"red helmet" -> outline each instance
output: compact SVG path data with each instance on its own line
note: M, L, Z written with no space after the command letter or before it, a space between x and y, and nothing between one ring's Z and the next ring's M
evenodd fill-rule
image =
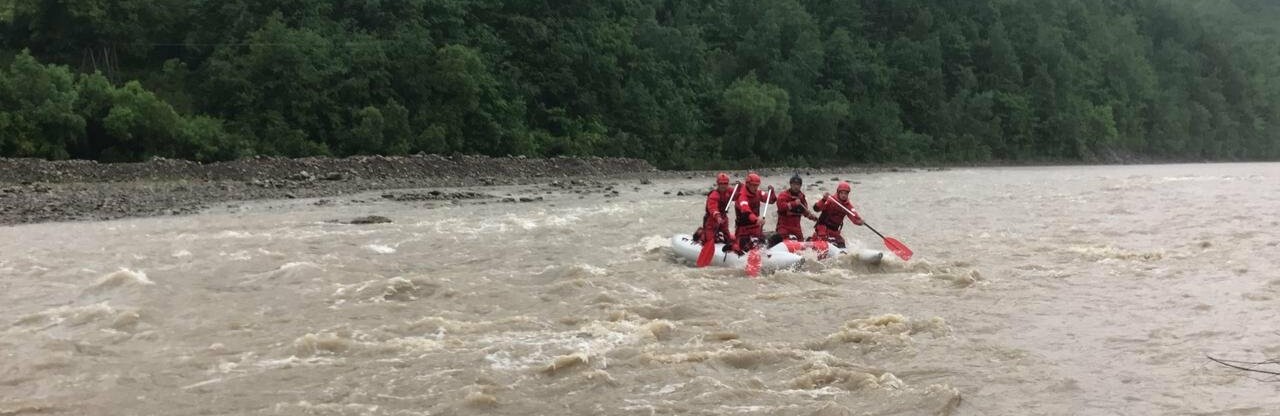
M838 184L838 185L836 189L837 193L840 192L850 192L851 188L848 182L843 182L843 181Z
M716 178L716 182L718 185L721 184L727 185L730 181L730 177L727 174L723 173L719 173Z
M761 183L761 179L759 175L753 172L748 173L746 181L748 185L757 186Z

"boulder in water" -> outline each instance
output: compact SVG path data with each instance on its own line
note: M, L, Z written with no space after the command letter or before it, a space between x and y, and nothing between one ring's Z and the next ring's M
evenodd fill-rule
M356 218L350 221L349 224L359 225L372 224L390 223L393 221L387 217L379 216L368 216Z

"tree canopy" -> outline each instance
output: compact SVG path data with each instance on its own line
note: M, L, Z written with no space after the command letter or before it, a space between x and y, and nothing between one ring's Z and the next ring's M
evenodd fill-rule
M604 0L590 1L378 0L0 0L0 156L132 161L157 156L211 161L257 154L292 156L461 152L494 155L605 155L643 158L667 169L743 164L862 162L1103 161L1132 157L1191 160L1280 159L1280 27L1280 4L1262 0L973 0Z

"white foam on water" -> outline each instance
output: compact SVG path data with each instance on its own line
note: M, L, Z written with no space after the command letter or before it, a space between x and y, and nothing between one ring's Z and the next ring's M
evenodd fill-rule
M636 210L634 206L609 206L572 208L557 210L544 210L510 213L481 221L447 218L436 221L422 221L413 225L433 229L436 233L449 235L456 234L468 235L510 232L514 230L523 231L532 231L547 228L566 228L582 222L589 217L602 215L615 216Z
M315 357L301 358L291 355L290 357L279 359L271 359L258 361L255 365L260 368L271 370L298 367L331 365L340 361L339 359L321 356Z
M177 250L179 251L174 251L171 255L171 257L178 258L183 258L192 256L191 252L187 250Z
M249 252L244 250L234 252L230 253L223 252L219 252L219 257L226 257L230 259L236 261L244 261L252 259L252 257Z
M283 255L282 253L270 251L271 250L266 250L265 248L259 247L256 251L260 254L261 254L269 256L279 256Z
M116 272L109 274L98 279L91 287L95 289L105 289L119 287L132 284L141 285L155 285L155 282L149 279L145 272L131 270L122 268Z
M604 276L608 274L608 271L605 269L587 264L581 264L577 266L583 270L592 275L599 276Z
M640 400L628 399L624 401L629 404L620 408L620 410L631 412L640 411L647 411L649 415L654 415L658 413L657 408L651 404L647 404Z
M278 403L274 408L274 412L278 414L292 414L299 411L303 414L350 414L369 415L376 414L381 407L377 405L353 403L342 404L334 403L324 403L314 404L306 400L293 403Z
M671 236L654 235L650 235L640 239L636 242L619 247L619 250L625 253L634 253L635 255L615 263L641 259L645 253L650 253L659 250L665 249L671 246Z
M544 225L550 227L565 227L580 222L580 217L569 215L548 215L544 221Z
M817 389L797 389L773 390L772 393L786 395L803 396L814 399L827 397L844 395L850 393L846 390L828 385Z
M488 333L499 330L505 329L509 332L522 333L540 331L553 325L549 323L529 316L515 316L492 321L460 321L437 316L428 316L412 322L408 322L405 330L417 333L422 333L426 331L437 331L442 328L451 333L460 334Z
M187 390L213 384L219 383L225 380L222 378L216 378L207 380L184 386L179 389L183 390Z
M732 413L757 413L767 411L776 411L782 408L786 408L791 406L762 406L758 405L750 406L739 406L721 405L717 408Z
M311 277L303 274L310 272L315 273L326 271L320 265L310 262L288 262L273 270L249 275L245 276L240 284L250 284L265 280L273 280L279 278L285 278L285 280L297 280L302 278Z
M236 239L246 239L253 238L256 236L252 233L239 231L230 230L226 230L211 237L215 238ZM198 238L201 236L193 236Z
M1168 176L1159 178L1159 182L1191 182L1214 181L1228 181L1236 179L1232 177L1208 176Z
M510 214L500 219L506 222L525 231L530 231L550 225L553 220L544 214L536 216L519 216L514 214ZM567 224L567 221L559 220L559 224Z
M904 388L905 384L897 377L891 373L885 372L879 378L879 385L886 388L896 389L900 389Z
M608 270L600 267L578 263L580 264L562 265L549 265L544 267L538 274L539 277L548 277L556 279L576 279L595 276L596 277L608 275Z
M669 247L671 244L671 238L667 236L657 235L651 235L641 239L641 240L638 244L643 250L647 251Z
M372 229L352 227L342 224L324 224L335 226L322 228L317 227L307 228L294 228L256 229L260 231L226 230L211 235L195 233L191 234L181 234L176 239L182 241L233 240L262 240L266 241L283 239L290 240L304 240L320 238L330 238L338 236L360 236L391 231L395 230Z
M82 306L66 305L49 309L22 317L14 323L14 327L33 327L37 331L64 324L68 326L78 326L101 320L112 319L122 316L126 318L134 317L137 313L133 311L121 311L111 305L106 301Z
M385 245L375 244L369 244L364 247L376 253L381 254L391 254L396 252L396 249Z
M531 360L527 360L530 362L520 362L515 359L510 352L504 350L500 350L486 355L484 361L488 362L493 369L505 371L512 371L527 367L531 362Z
M278 270L283 271L303 267L308 267L321 268L320 266L314 263L308 262L289 262L279 267Z
M360 355L371 354L375 355L392 354L399 356L420 354L426 352L434 352L444 348L444 344L437 340L422 336L396 337L384 338L380 336L359 331L349 332L342 331L337 333L333 332L311 333L306 334L294 340L293 345L295 355L306 357Z
M235 371L240 367L240 363L230 362L223 362L218 364L216 368L211 370L211 372L216 371L218 373L226 374Z
M367 280L360 283L352 284L334 284L337 288L332 296L342 301L345 301L347 297L367 290L376 283L383 282L379 279Z
M444 348L444 344L437 339L422 337L404 337L402 338L393 338L382 342L382 345L393 348L408 353L412 353L431 352L440 350Z
M631 284L625 283L621 284L626 287L633 292L638 294L644 297L644 299L651 301L658 301L662 300L662 297L656 293L647 289L641 288Z
M664 386L657 391L650 394L657 395L667 395L672 393L685 386L687 383L679 383L675 384L669 384Z
M1099 247L1092 246L1086 247L1075 246L1067 248L1067 251L1078 254L1088 259L1097 261L1116 260L1132 260L1151 261L1162 260L1167 254L1162 250L1151 251L1145 252L1131 251L1122 249L1108 245Z
M511 227L508 221L500 219L480 221L465 221L457 219L448 219L435 223L433 227L436 233L442 234L477 235L497 233L506 233Z
M849 320L837 331L829 335L823 340L811 343L811 347L825 348L844 343L853 343L867 345L889 345L903 347L914 343L914 336L927 333L935 337L945 336L950 334L952 330L943 318L939 317L923 320L913 320L900 314L889 313L860 319Z
M494 369L505 370L523 370L537 367L554 371L556 363L567 358L602 369L608 367L607 354L620 346L635 345L657 340L662 334L671 330L676 324L665 320L654 320L641 323L625 321L613 322L596 321L575 330L559 332L542 331L498 334L484 337L476 342L481 345L490 345L496 350L486 355L486 361L490 362Z

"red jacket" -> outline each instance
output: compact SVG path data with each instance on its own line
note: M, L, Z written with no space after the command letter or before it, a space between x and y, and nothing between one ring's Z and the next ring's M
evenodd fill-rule
M709 220L718 222L719 218L725 214L727 208L730 203L730 196L732 188L725 192L720 192L714 189L708 193L705 206L704 219L704 224Z
M738 185L742 187L738 189L736 198L737 206L737 210L736 223L738 227L749 226L754 226L755 222L751 220L760 214L762 204L768 197L767 191L758 189L754 193L747 190L745 185Z
M850 221L856 225L862 225L863 221L853 208L852 203L847 200L842 203L838 204L833 200L837 197L828 198L824 198L814 204L814 210L820 212L817 222L819 226L822 226L831 231L838 232L843 225L844 217L849 217ZM848 211L839 207L843 205Z
M801 227L801 217L813 218L813 214L808 210L808 204L805 196L803 192L799 192L792 194L790 190L777 193L777 210L779 215L778 224L778 228L797 228Z

